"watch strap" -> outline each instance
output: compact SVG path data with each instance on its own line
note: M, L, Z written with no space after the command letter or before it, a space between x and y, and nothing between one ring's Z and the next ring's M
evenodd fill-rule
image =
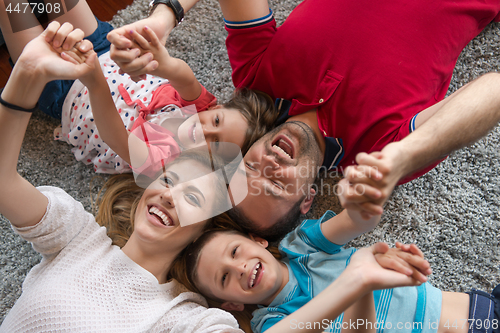
M184 10L182 6L179 2L178 0L153 0L150 4L150 15L158 4L163 4L171 8L175 16L176 20L176 25L180 24L184 18Z

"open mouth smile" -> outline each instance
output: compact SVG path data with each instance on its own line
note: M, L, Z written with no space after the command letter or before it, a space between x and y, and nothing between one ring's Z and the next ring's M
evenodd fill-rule
M161 210L157 207L152 205L153 206L149 206L148 212L150 216L151 216L164 226L174 226L173 220L169 214Z
M278 135L272 143L273 148L280 156L285 158L292 159L294 158L294 147L293 143L289 138L284 135Z
M261 263L259 261L255 266L253 270L251 275L249 277L248 282L248 286L250 290L252 288L259 284L262 277L263 272L263 268Z

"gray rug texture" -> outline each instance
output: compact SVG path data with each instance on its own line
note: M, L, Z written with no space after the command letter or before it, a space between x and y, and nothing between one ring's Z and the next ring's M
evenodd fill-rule
M375 230L356 239L350 245L360 247L384 240L392 244L397 240L408 243L415 242L424 252L434 271L429 281L443 290L466 291L473 288L489 291L500 282L499 262L500 194L500 165L499 146L500 130L498 126L493 132L477 143L455 153L428 174L408 184L398 187L388 202L381 222ZM226 35L218 3L213 0L204 0L188 13L184 22L172 33L167 45L170 55L182 58L191 66L199 80L222 101L227 100L232 92L231 72L224 43ZM70 151L70 145L52 140L52 132L59 122L39 113L31 120L21 153L18 166L20 174L37 186L50 185L61 187L90 209L92 196L105 178L94 179L95 175L91 167L77 162ZM0 247L0 322L21 294L22 281L31 267L39 262L40 257L29 244L13 233L8 222L2 217L0 221L1 236ZM457 64L450 88L450 93L484 73L500 70L500 24L492 24L466 47ZM336 179L322 179L319 184L322 194L317 198L312 211L308 216L319 217L327 208L339 212L340 208L332 189ZM117 14L111 23L115 26L119 26L145 17L148 0L136 0L132 5ZM300 0L272 1L271 6L279 23L283 21ZM29 202L21 203L29 210Z

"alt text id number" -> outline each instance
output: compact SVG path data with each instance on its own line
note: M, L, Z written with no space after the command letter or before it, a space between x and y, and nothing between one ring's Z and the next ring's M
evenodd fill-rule
M5 11L9 13L15 12L18 13L25 13L30 12L34 14L35 10L40 13L60 13L62 9L60 3L51 4L51 3L33 3L17 3L14 8L10 2Z

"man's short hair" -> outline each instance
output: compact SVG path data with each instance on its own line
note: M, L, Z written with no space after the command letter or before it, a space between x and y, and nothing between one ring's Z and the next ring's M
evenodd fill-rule
M256 228L255 223L244 214L242 210L237 207L237 206L228 211L228 214L234 222L235 222L247 232L253 233L271 242L276 242L282 239L284 236L297 227L300 222L301 212L301 204L304 199L303 197L294 204L287 214L286 214L275 223L265 228Z

